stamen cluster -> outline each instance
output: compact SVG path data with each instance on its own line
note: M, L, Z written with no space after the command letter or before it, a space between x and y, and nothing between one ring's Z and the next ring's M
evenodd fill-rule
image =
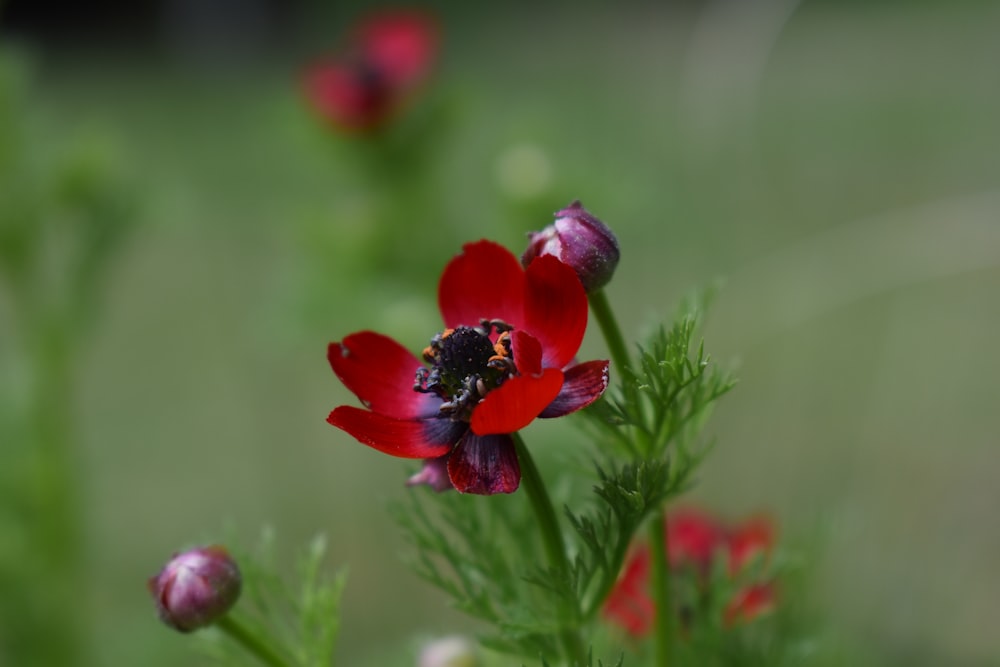
M517 372L512 353L510 334L514 327L500 320L482 320L479 327L460 326L435 335L422 354L424 360L431 365L430 369L422 367L416 371L414 391L436 394L444 400L439 409L441 416L463 421L469 421L475 405ZM492 341L496 332L496 342Z

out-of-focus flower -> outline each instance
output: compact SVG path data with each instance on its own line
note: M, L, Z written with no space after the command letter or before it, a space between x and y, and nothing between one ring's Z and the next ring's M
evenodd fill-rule
M501 246L486 240L464 245L463 252L448 263L439 282L438 299L446 330L435 336L423 353L424 364L395 340L368 330L353 334L328 347L328 359L336 375L368 409L342 405L331 412L327 421L372 448L397 457L427 459L424 470L409 481L442 488L441 467L446 468L451 485L460 492L486 495L513 492L519 487L520 469L511 435L537 418L560 417L587 406L601 396L608 384L608 361L573 362L588 323L586 294L572 269L553 257L541 257L523 269L515 256Z
M529 234L529 244L522 256L522 263L527 265L537 257L547 255L554 256L573 268L588 293L605 286L612 278L620 257L620 252L617 238L605 224L586 210L578 199L555 214L555 222L542 230Z
M758 516L733 525L727 525L705 512L691 507L673 511L668 518L666 527L669 566L676 572L692 567L703 587L707 585L715 558L726 558L728 576L737 582L750 561L758 556L766 556L773 547L775 530L772 522L766 517ZM649 592L649 548L645 544L633 552L603 608L604 616L634 636L642 636L652 629L655 612L654 602ZM723 618L727 625L749 621L773 608L775 603L774 585L770 582L753 582L738 590L725 608Z
M374 14L360 22L350 34L342 50L307 67L304 77L305 95L311 106L332 125L347 131L371 132L380 128L399 111L431 73L438 48L438 30L436 22L424 12L399 10Z
M673 512L668 519L666 528L667 533L668 558L671 567L677 569L692 566L703 576L708 574L715 554L725 540L725 530L714 517L700 510L692 508L682 508Z
M603 609L604 616L623 628L632 636L643 636L652 630L655 614L655 607L653 601L647 591L649 576L649 568L650 554L648 548L640 548L627 560L626 565L616 585L605 602Z
M772 549L775 539L775 528L773 523L769 518L762 516L757 516L744 521L729 530L726 536L730 574L735 576L758 555L767 555Z
M732 625L748 622L763 614L773 610L775 603L775 591L773 583L757 583L738 591L726 606L724 613L724 620L727 625Z
M224 547L217 545L193 549L174 555L159 574L148 580L148 587L155 600L160 618L167 625L181 632L189 632L211 624L227 613L239 598L242 582L239 569Z
M454 636L437 639L427 643L422 649L419 655L417 667L477 667L480 663L476 646L466 638L459 636Z

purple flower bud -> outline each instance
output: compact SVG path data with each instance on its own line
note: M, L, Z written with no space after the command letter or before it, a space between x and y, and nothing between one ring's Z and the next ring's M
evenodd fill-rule
M525 267L537 257L551 254L574 269L585 289L589 293L606 285L611 279L620 257L618 241L609 228L585 209L578 199L555 214L555 222L539 232L530 233L529 245L520 260Z
M148 587L156 602L160 618L167 625L181 632L189 632L211 624L228 612L238 599L241 591L241 574L236 564L224 547L217 545L193 549L173 556L159 574L148 580Z
M448 456L446 455L441 457L425 460L422 469L408 479L407 486L413 486L425 484L429 486L439 493L454 488L448 474L447 465Z

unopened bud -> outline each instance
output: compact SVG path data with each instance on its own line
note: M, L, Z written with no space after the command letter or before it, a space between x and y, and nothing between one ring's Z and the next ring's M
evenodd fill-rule
M520 260L525 267L537 257L551 254L574 269L588 294L606 285L611 279L620 257L619 245L615 236L603 222L589 213L579 201L575 201L555 214L555 222L541 231L530 233L529 245Z
M241 574L235 562L223 546L210 546L190 550L176 555L170 560L159 574L148 580L148 587L155 600L161 620L169 626L181 632L189 632L211 624L228 612L238 599L241 591Z
M440 493L454 488L448 474L447 467L447 456L436 458L424 460L422 469L407 480L407 486L428 485L436 491Z

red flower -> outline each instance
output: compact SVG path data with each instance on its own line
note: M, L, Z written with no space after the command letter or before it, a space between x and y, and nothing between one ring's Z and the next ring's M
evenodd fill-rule
M446 467L448 481L460 492L483 494L510 493L519 488L520 470L511 434L537 418L559 417L587 406L601 396L608 384L608 361L573 363L587 324L587 299L574 270L552 257L540 257L523 270L517 258L496 243L481 241L467 245L447 266L439 282L438 300L446 329L434 337L422 354L429 367L392 339L370 331L359 332L329 346L328 359L336 375L369 409L341 406L332 411L327 420L370 447L397 457L428 459L424 471L410 481L444 487L442 471Z
M397 11L376 14L358 24L351 34L343 51L309 67L304 76L305 95L313 107L333 125L348 131L367 132L377 130L402 107L412 92L422 84L432 69L438 46L437 24L427 15L414 11Z
M735 580L752 558L759 554L767 556L773 546L775 529L767 517L754 517L733 526L727 526L714 517L697 509L687 508L674 511L667 519L667 543L669 566L675 571L693 567L702 583L706 586L714 559L721 555L727 558L729 575ZM641 636L651 631L656 610L649 592L649 547L644 545L636 550L625 566L623 572L604 605L603 614L633 636ZM748 621L773 608L775 599L774 586L768 582L756 582L739 590L725 608L723 619L727 625Z

